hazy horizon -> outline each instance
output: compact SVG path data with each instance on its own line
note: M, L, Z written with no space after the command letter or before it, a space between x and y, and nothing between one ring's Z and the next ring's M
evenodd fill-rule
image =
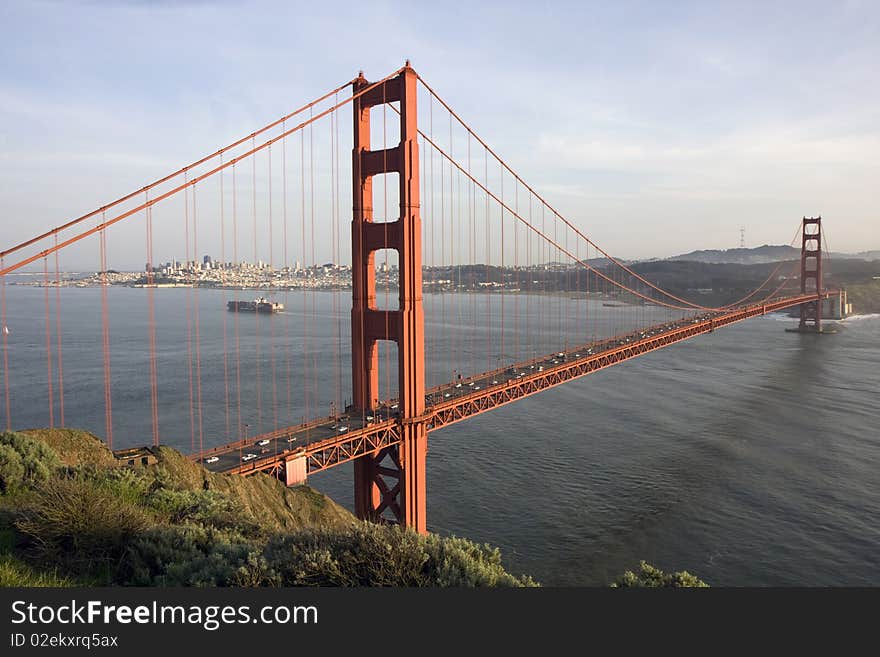
M823 215L830 250L847 254L880 248L875 207L880 169L880 89L875 74L880 52L880 6L867 2L710 5L698 2L589 4L488 3L438 7L387 2L369 5L311 6L307 14L285 3L224 0L153 4L133 1L101 2L5 2L0 12L5 35L0 50L7 65L0 77L0 207L4 249L138 188L249 132L364 70L370 80L386 74L410 58L415 68L510 164L582 231L611 254L629 260L670 257L696 250L738 248L743 226L746 246L786 243L801 216ZM113 244L112 268L142 264L142 245ZM160 261L183 257L162 248L155 252ZM317 241L331 238L319 227Z

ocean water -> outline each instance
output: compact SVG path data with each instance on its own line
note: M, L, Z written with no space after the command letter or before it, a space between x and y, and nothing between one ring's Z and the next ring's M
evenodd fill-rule
M645 356L431 434L428 459L428 522L430 530L500 546L507 567L550 585L604 585L643 559L667 570L689 570L715 586L880 585L880 315L840 321L837 334L817 336L784 333L796 320L768 315ZM329 402L349 396L349 295L328 293L278 295L288 311L271 319L225 313L225 299L252 297L250 292L155 290L161 441L187 451L331 411ZM583 331L607 335L667 315L658 309L609 310L594 302L533 297L507 301L503 314L499 297L427 296L428 385L450 380L454 372L483 371L530 348L541 354L578 343ZM141 445L151 440L147 290L111 287L109 294L114 447ZM100 289L60 289L66 425L105 434ZM48 425L44 289L7 285L6 296L12 427ZM344 465L311 478L310 484L351 508L351 467ZM202 396L202 414L190 414L188 357L198 351L201 359L192 376L193 397ZM486 336L487 323L497 328L505 317L505 346ZM49 291L53 350L55 354L55 290ZM393 377L380 371L380 389L394 395ZM56 423L60 413L54 360ZM394 355L380 353L381 370Z

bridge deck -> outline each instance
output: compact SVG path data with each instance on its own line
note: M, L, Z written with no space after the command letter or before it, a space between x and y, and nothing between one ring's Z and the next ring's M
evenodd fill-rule
M425 420L432 431L599 370L733 323L814 300L816 294L782 298L641 329L628 334L592 343L433 388L427 391ZM392 399L370 414L359 415L349 414L317 420L310 423L281 429L191 455L192 460L201 461L210 470L239 474L272 471L281 467L290 459L306 457L307 473L312 474L397 443L400 439L397 405Z

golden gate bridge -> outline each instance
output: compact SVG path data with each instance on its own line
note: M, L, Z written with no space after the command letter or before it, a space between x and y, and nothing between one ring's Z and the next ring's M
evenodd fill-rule
M711 308L667 291L601 248L518 175L408 63L374 83L360 75L262 128L138 190L0 252L3 327L7 327L7 280L13 273L41 267L44 319L40 341L45 366L27 362L29 380L45 372L46 426L65 426L65 353L61 293L65 258L95 262L101 291L93 316L100 338L105 440L112 449L114 438L114 371L110 266L116 245L127 252L141 248L146 266L142 285L148 314L141 335L125 337L145 344L141 374L154 446L181 432L180 422L166 407L182 402L165 391L158 363L163 341L155 313L160 273L155 266L157 249L183 248L186 262L197 263L205 248L219 249L221 263L264 262L265 272L290 271L351 257L351 326L327 321L315 304L315 290L296 290L300 304L285 303L289 317L241 318L237 312L223 318L222 396L207 391L202 370L202 322L198 279L188 288L181 334L163 339L187 348L173 375L186 378L191 458L214 470L243 475L269 473L292 486L321 471L350 461L354 464L354 507L358 517L425 530L428 433L642 355L756 316L800 306L800 331L820 333L823 290L821 217L801 219L794 239L801 242L801 262L779 263L756 289L725 305ZM13 428L13 402L21 394L9 362L17 356L4 329L2 342L5 426ZM318 367L312 347L328 331L333 333L332 366ZM452 272L446 287L424 294L424 271ZM223 309L240 283L227 268L219 268ZM343 163L350 148L340 119L351 114L351 171ZM377 271L396 271L396 286L377 287ZM258 358L242 358L243 342L252 337ZM448 290L469 292L460 304L447 303ZM352 199L350 234L345 228L342 209ZM291 321L301 322L301 342L290 336ZM214 430L209 418L222 413L222 430ZM547 286L551 269L566 283ZM267 321L245 332L244 320ZM334 317L344 312L334 294ZM331 384L317 380L332 370Z

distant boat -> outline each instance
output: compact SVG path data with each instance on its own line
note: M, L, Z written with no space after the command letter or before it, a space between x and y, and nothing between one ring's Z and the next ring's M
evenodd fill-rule
M262 297L253 301L227 301L227 310L234 312L247 312L267 314L282 312L285 306L281 303L269 301Z

